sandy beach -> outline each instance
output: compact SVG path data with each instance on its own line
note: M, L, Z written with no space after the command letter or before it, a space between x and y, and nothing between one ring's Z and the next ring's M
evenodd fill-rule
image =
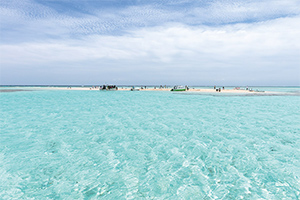
M176 91L176 93L180 93L183 92L187 93L191 92L198 93L226 93L231 94L229 93L238 94L272 94L276 93L277 94L279 92L267 91L250 90L242 89L221 89L221 91L222 92L216 91L216 89L205 89L193 88L193 87L186 91L179 91L181 92ZM99 87L41 87L36 89L51 90L75 90L73 91L82 90L99 90ZM163 88L155 87L157 88L152 87L140 89L142 88L138 87L137 87L135 88L139 90L138 91L165 91L165 92L169 91L171 92L172 87ZM129 87L118 87L118 90L116 91L129 91L132 89Z

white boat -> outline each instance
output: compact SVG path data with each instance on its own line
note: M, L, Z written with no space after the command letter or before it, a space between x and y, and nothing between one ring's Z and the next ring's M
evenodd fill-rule
M175 86L170 90L173 91L186 91L186 88L183 86L177 85L179 86Z

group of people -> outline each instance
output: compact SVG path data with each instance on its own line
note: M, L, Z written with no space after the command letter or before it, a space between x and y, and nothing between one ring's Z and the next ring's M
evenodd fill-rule
M118 87L115 85L102 85L104 86L100 86L100 90L118 90Z
M214 86L214 88L217 92L221 92L221 88L216 88L216 86ZM223 91L225 88L226 87L222 87Z

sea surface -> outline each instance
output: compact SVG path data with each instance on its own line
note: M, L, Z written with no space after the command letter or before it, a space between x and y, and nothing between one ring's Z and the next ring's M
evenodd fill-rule
M214 199L300 199L300 87L282 88L264 88L260 90L282 91L281 95L235 95L164 92L160 91L101 91L49 90L43 89L6 87L1 89L0 98L0 199L205 199L209 200Z

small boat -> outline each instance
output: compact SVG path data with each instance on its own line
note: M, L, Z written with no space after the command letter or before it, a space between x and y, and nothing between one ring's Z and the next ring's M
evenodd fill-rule
M186 91L186 88L183 86L175 86L170 90L173 91Z

